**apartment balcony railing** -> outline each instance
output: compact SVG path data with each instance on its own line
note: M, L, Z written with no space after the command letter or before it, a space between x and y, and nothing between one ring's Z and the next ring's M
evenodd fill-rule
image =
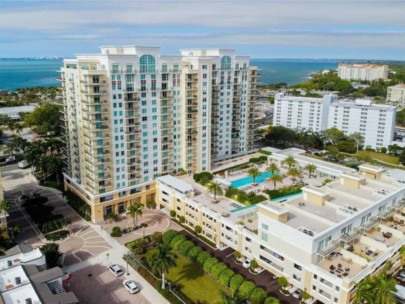
M374 217L373 217L371 218L370 219L370 220L361 224L361 228L366 229L364 230L368 230L378 223L378 218Z
M342 240L346 242L350 242L356 238L356 237L360 235L361 232L360 229L355 229L355 230L345 234L342 236Z
M394 214L395 210L394 208L390 208L390 209L384 211L379 214L378 216L380 219L384 219L384 220L388 218Z
M336 241L332 241L331 245L328 246L328 247L320 249L318 251L319 254L325 257L332 253L333 251L337 250L340 246L340 241L338 240L334 240Z

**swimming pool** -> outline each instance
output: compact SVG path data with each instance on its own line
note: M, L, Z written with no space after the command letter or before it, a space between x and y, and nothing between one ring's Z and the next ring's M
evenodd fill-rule
M231 186L235 188L239 188L247 185L253 183L253 178L251 177L245 177L231 182ZM261 183L268 179L272 174L270 171L266 171L261 173L261 175L256 177L255 182L257 183ZM279 173L274 173L277 174Z

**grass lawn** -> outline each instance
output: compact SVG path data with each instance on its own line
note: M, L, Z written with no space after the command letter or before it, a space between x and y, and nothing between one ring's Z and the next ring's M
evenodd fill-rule
M397 156L393 156L386 154L377 152L369 151L359 151L358 154L362 156L368 156L374 159L394 165L398 165L400 164L399 159Z
M176 263L176 267L170 269L169 273L166 276L167 279L181 285L181 291L191 299L196 302L198 301L205 303L212 303L214 304L222 302L221 293L222 292L229 294L231 293L210 277L201 269L190 261L179 254L177 254ZM150 256L151 251L148 251L145 256Z

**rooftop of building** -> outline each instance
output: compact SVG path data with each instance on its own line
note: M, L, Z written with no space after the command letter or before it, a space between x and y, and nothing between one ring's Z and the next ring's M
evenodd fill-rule
M331 103L331 106L353 107L366 107L390 110L395 110L396 108L397 107L391 105L385 104L377 104L373 103L373 101L369 99L358 99L354 100L346 99L341 99Z
M344 67L361 68L373 68L388 67L388 65L383 65L368 63L341 63L338 65Z
M0 289L1 295L0 300L0 304L32 303L32 304L41 303L50 303L69 304L78 303L78 300L72 292L66 292L61 284L61 280L64 274L61 268L57 267L48 270L40 271L36 265L20 265L4 270L0 271Z
M346 173L342 175L357 178L362 182L359 188L353 188L341 184L340 178L322 187L308 186L304 187L302 191L316 193L320 197L324 197L325 201L321 204L310 199L305 200L303 195L297 196L287 200L282 203L269 202L264 205L282 208L282 210L288 214L286 225L306 233L311 230L311 236L316 236L316 234L321 233L330 227L337 225L344 220L373 205L391 193L401 188L396 183L395 179L383 175L380 179L376 180L366 177L360 174Z
M36 109L34 108L36 107L29 105L25 106L7 107L2 107L1 110L1 114L7 115L16 114L20 113L21 112L27 113L32 112Z
M19 264L28 263L32 261L40 260L45 258L39 248L34 249L28 244L20 243L6 251L4 256L0 258L0 270L3 270Z
M401 83L400 84L392 85L394 86L389 86L388 89L391 88L398 88L405 89L405 84Z

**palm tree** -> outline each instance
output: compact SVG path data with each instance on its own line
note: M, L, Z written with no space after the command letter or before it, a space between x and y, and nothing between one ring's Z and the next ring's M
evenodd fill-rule
M138 226L137 225L138 217L139 216L143 217L142 216L143 213L142 210L144 206L142 204L138 203L132 203L127 209L127 210L132 218L133 216L134 223L134 227Z
M353 303L356 304L378 304L392 304L396 303L394 292L395 294L396 290L396 281L393 277L387 276L384 272L376 276L368 276L358 284L355 297Z
M287 175L290 176L294 184L295 184L296 179L301 177L302 176L300 170L297 168L293 167L288 170Z
M304 168L304 170L308 171L309 177L310 179L312 174L317 168L317 166L313 164L307 164Z
M277 174L274 174L270 176L268 180L270 180L272 183L273 181L274 189L276 188L276 184L279 183L281 183L283 181L283 177L282 176Z
M6 200L2 199L1 201L0 199L0 211L5 219L7 212L7 211L10 207L10 202Z
M253 179L253 184L256 184L256 177L260 176L261 174L261 173L257 167L253 167L251 168L247 171L247 175Z
M396 286L396 281L393 277L389 276L384 273L383 273L375 277L374 276L375 283L375 287L374 285L373 291L375 303L387 304L396 303L396 301L394 293L397 291Z
M206 186L209 193L214 195L214 201L216 201L216 195L221 195L223 194L223 190L221 186L218 182L213 181L209 183Z
M246 299L238 297L238 296L234 294L235 295L230 295L224 292L221 292L221 295L222 301L219 303L224 304L245 304L247 303Z
M273 174L275 174L273 173L279 170L279 169L276 163L272 162L272 164L271 162L267 169L267 171L269 171Z
M159 243L154 249L149 261L152 268L152 269L160 275L162 275L162 289L166 288L165 287L165 273L167 273L172 267L176 266L176 263L175 256L171 250L171 247L168 245L163 243Z
M52 174L55 174L56 176L57 185L61 184L60 183L60 176L63 166L62 160L59 158L54 156L50 156L46 158L48 158L47 165L47 171Z
M289 170L294 164L295 166L296 162L296 161L293 156L289 155L291 156L289 156L285 159L282 162L282 163L287 165Z

